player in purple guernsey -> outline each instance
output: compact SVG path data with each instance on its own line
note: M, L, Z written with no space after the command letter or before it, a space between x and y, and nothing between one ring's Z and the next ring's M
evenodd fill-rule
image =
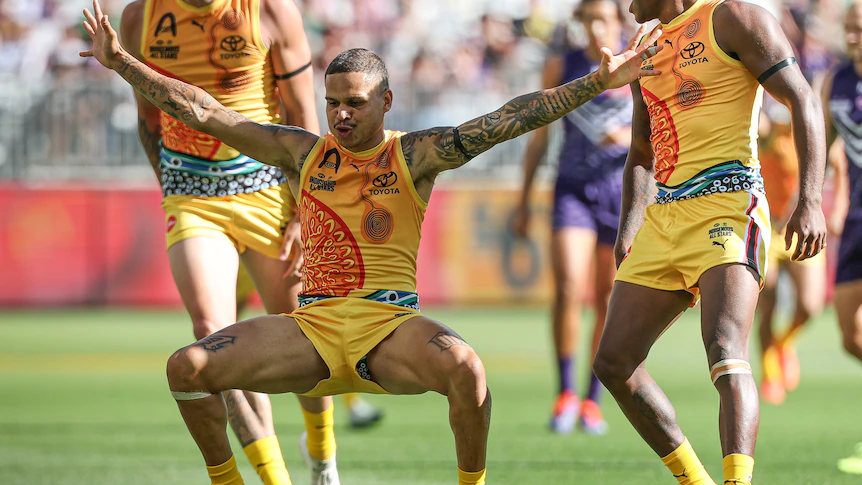
M551 427L556 433L565 434L572 432L578 419L583 430L591 434L604 434L607 427L597 402L602 386L592 373L587 395L581 401L575 388L574 353L577 348L582 306L592 286L596 304L594 333L588 366L592 368L592 357L600 339L615 271L613 248L616 239L621 203L621 175L631 138L632 101L629 89L608 90L562 118L564 139L554 193L551 252L555 289L553 308L553 334L558 365L559 393L554 405ZM582 0L574 15L584 27L588 43L584 49L573 49L565 42L558 42L545 64L543 75L544 88L551 87L587 74L596 68L601 60L600 46L609 46L613 51L621 47L624 25L621 8L611 0ZM523 192L513 225L515 234L525 238L528 234L530 193L535 173L547 150L549 132L546 127L536 131L529 142L526 153Z
M836 202L830 226L833 232L841 233L834 300L843 338L843 345L847 352L862 362L862 4L858 0L848 10L845 20L845 29L848 61L840 65L825 83L825 103L827 126L827 140L830 145L840 136L844 142L844 157L834 157L831 161L835 168ZM855 454L839 461L838 466L843 472L862 474L862 443L859 443Z

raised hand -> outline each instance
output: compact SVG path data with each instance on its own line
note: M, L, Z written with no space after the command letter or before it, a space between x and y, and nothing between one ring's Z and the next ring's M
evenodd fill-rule
M98 0L93 0L93 13L86 9L83 11L86 21L82 24L93 42L93 47L88 51L80 52L80 57L94 57L105 67L112 68L111 62L124 52L119 42L117 34L110 24L108 16L103 14Z
M656 29L638 47L638 41L645 33L646 27L642 25L626 47L618 55L613 55L612 51L606 47L601 48L602 58L601 64L597 72L600 81L606 88L611 89L620 87L630 84L642 76L653 76L658 75L662 72L655 70L641 70L642 63L663 49L663 45L654 45L662 33L660 29Z

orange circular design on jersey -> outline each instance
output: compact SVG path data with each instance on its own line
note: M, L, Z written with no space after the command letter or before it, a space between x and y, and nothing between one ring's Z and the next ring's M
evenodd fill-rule
M687 26L684 32L685 38L691 39L695 37L699 33L701 28L701 24L700 19L695 19L692 23Z
M231 10L225 14L223 18L222 23L225 27L231 30L237 30L242 26L244 19L243 13L238 10Z
M653 149L656 160L655 167L655 179L663 184L669 179L678 161L679 145L679 140L673 119L666 103L645 88L641 87L642 92L649 115L651 132L650 139L653 145Z
M346 296L351 290L363 287L365 277L363 261L359 246L346 223L327 206L303 189L299 209L304 253L303 272L303 293L310 295Z

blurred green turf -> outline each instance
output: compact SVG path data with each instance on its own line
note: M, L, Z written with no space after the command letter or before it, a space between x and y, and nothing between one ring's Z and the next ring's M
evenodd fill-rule
M178 312L104 310L0 311L0 485L208 484L199 452L184 427L165 383L164 362L173 350L191 341L191 329L186 316ZM564 437L551 434L546 426L555 390L547 313L543 310L508 309L431 310L426 313L454 328L478 350L486 365L494 402L488 461L489 484L673 484L673 479L648 447L638 437L608 395L603 398L611 433L601 438L578 433ZM862 368L843 354L832 312L819 318L801 340L802 384L781 407L763 406L755 476L758 484L804 484L821 485L862 483L862 477L842 475L834 465L862 436ZM447 422L446 400L438 394L406 397L373 396L369 399L385 408L386 418L380 427L359 432L346 428L343 403L336 401L338 460L343 484L456 484L453 440ZM691 312L663 337L650 356L648 367L676 406L679 422L713 476L721 478L717 425L717 396L708 378L696 311ZM294 485L309 483L296 448L296 439L303 429L296 400L289 396L274 396L277 428ZM248 484L260 483L241 457L242 470ZM584 384L587 364L577 363Z

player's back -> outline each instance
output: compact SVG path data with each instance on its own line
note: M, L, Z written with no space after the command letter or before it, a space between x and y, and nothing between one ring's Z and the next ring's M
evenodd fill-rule
M762 99L762 88L741 62L722 50L715 39L713 13L723 0L698 0L693 6L662 28L663 32L658 41L665 48L643 65L648 68L660 70L662 75L641 78L640 82L643 99L649 111L652 129L651 139L656 158L656 178L660 185L660 197L676 200L712 192L742 190L754 188L762 190L757 153L757 121Z
M143 24L140 49L148 65L162 73L204 89L226 107L238 112L255 121L265 123L279 123L278 100L271 62L267 60L268 50L261 37L260 18L260 0L214 0L212 4L202 7L194 7L181 0L145 0L143 8ZM163 146L169 150L207 160L219 161L235 159L240 153L213 137L193 130L174 118L162 113L161 120Z
M354 153L340 146L331 133L322 137L307 156L300 177L300 192L297 202L302 222L302 237L304 244L303 286L305 295L366 296L355 290L391 290L416 293L416 264L422 223L427 205L417 193L403 155L400 139L403 133L387 131L384 139L376 148Z

